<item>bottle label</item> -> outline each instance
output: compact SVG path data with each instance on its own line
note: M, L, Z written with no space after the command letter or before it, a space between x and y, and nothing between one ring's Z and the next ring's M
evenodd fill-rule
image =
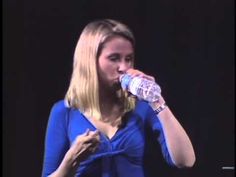
M137 89L141 83L141 79L137 77L136 77L134 78L133 78L129 84L129 90L132 94L136 95L137 93Z

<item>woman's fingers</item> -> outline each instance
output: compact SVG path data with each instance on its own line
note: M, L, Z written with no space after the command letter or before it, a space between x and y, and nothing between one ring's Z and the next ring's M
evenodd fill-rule
M77 145L79 149L83 144L98 144L100 141L99 132L97 130L95 131L86 130L84 134L83 132L83 134L76 137L74 144L76 144L76 147Z
M155 82L155 78L153 76L147 75L143 75L145 76L141 76L147 79Z
M84 160L90 155L95 152L99 145L100 144L99 131L94 131L86 130L84 133L76 137L76 138L70 150L72 157L78 159L79 161Z
M145 79L151 80L155 82L155 78L152 76L146 74L136 69L129 69L129 71L128 69L126 73L132 77L138 77L136 76L140 77L147 78Z
M97 130L93 131L89 131L88 135L84 137L84 141L87 142L96 142L94 143L99 142L100 142L100 140L99 131Z
M86 147L93 146L97 146L100 142L100 140L99 131L97 130L93 131L88 131L85 136L81 137L81 140L80 140L82 144L86 144L85 148Z

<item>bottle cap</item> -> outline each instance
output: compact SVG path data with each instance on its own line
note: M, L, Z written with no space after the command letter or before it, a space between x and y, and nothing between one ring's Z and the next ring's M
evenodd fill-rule
M124 74L120 76L120 80L122 89L126 90L128 87L128 86L131 78L132 77L127 74Z

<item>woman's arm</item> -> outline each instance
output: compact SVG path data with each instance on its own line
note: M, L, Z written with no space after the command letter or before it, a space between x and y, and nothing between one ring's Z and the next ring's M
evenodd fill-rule
M157 116L158 117L163 129L164 136L166 143L168 151L171 157L171 159L177 167L192 167L195 161L195 154L190 139L181 125L167 106L165 109L160 112ZM134 77L137 76L143 77L150 80L155 81L155 78L142 72L138 70L130 68L126 73L129 74ZM155 110L165 103L163 97L160 97L159 101L155 103L150 103L150 106Z
M51 110L47 127L46 135L45 140L45 148L43 164L42 177L49 177L47 176L56 177L67 177L74 176L75 173L80 164L80 161L85 160L90 154L94 152L99 143L99 138L98 131L91 131L87 130L84 134L78 135L71 146L68 137L68 132L67 128L68 124L68 119L69 113L68 115L69 108L65 108L64 102L60 102L55 104Z
M166 143L168 148L168 150L172 160L176 166L180 168L183 167L191 167L194 165L195 161L195 155L193 147L191 142L188 136L183 128L171 111L169 107L165 107L162 111L158 113L157 117L158 117L163 129L164 134ZM165 103L165 102L162 96L159 101L160 102L154 103L150 103L151 107L155 110Z
M52 173L49 177L74 177L75 174L77 169L79 166L81 161L85 160L87 157L95 151L99 143L99 136L98 131L91 131L87 130L84 134L77 136L77 137L75 141L71 147L67 152L63 160L57 170Z

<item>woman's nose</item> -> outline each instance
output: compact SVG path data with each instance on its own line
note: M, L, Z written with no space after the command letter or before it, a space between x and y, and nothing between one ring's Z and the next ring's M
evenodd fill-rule
M118 71L120 74L124 74L129 68L128 64L125 62L120 62L118 66Z

